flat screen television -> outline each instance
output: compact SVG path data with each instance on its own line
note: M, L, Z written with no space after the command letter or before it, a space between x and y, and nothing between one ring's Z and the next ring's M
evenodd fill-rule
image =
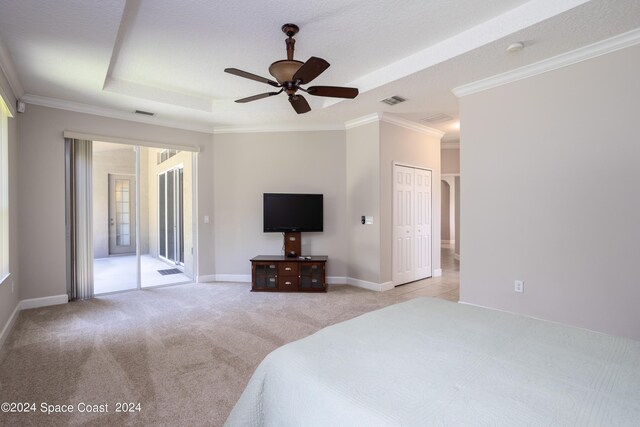
M263 198L263 226L264 232L323 232L323 194L299 194L277 193L264 193Z

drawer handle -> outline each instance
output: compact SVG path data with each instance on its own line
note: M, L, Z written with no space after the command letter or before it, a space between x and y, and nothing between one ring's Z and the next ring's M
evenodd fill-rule
M275 269L275 265L269 265L269 268L274 269Z
M287 267L286 266L285 271L291 271L291 267Z
M284 283L287 285L291 285L292 283L288 281Z
M275 278L270 278L269 281L271 282L275 282Z
M318 281L316 279L312 279L312 283L316 283Z

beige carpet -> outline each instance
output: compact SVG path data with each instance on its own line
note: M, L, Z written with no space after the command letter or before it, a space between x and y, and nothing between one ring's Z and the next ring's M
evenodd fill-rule
M249 284L193 284L110 295L83 302L23 311L0 353L0 402L31 402L36 404L38 412L26 414L0 413L0 425L222 425L258 364L269 352L286 343L314 333L321 328L400 301L426 295L457 299L457 278L444 276L379 293L348 286L332 286L327 294L251 293ZM42 414L41 404L74 405L74 413ZM92 404L108 404L109 413L77 413L79 403ZM116 402L140 402L141 412L115 413Z

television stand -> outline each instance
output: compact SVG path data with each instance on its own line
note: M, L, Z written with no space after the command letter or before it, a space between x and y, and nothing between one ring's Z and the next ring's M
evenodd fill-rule
M301 253L301 232L284 232L284 253L287 258L297 258Z
M269 255L260 255L251 259L252 269L252 291L283 292L327 292L325 268L328 256L314 256L291 258L283 256Z

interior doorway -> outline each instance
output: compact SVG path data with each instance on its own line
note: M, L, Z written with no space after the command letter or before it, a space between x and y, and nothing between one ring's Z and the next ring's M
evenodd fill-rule
M192 282L195 270L194 179L197 154L187 151L94 141L92 165L93 173L93 248L94 294L98 295L107 293Z

